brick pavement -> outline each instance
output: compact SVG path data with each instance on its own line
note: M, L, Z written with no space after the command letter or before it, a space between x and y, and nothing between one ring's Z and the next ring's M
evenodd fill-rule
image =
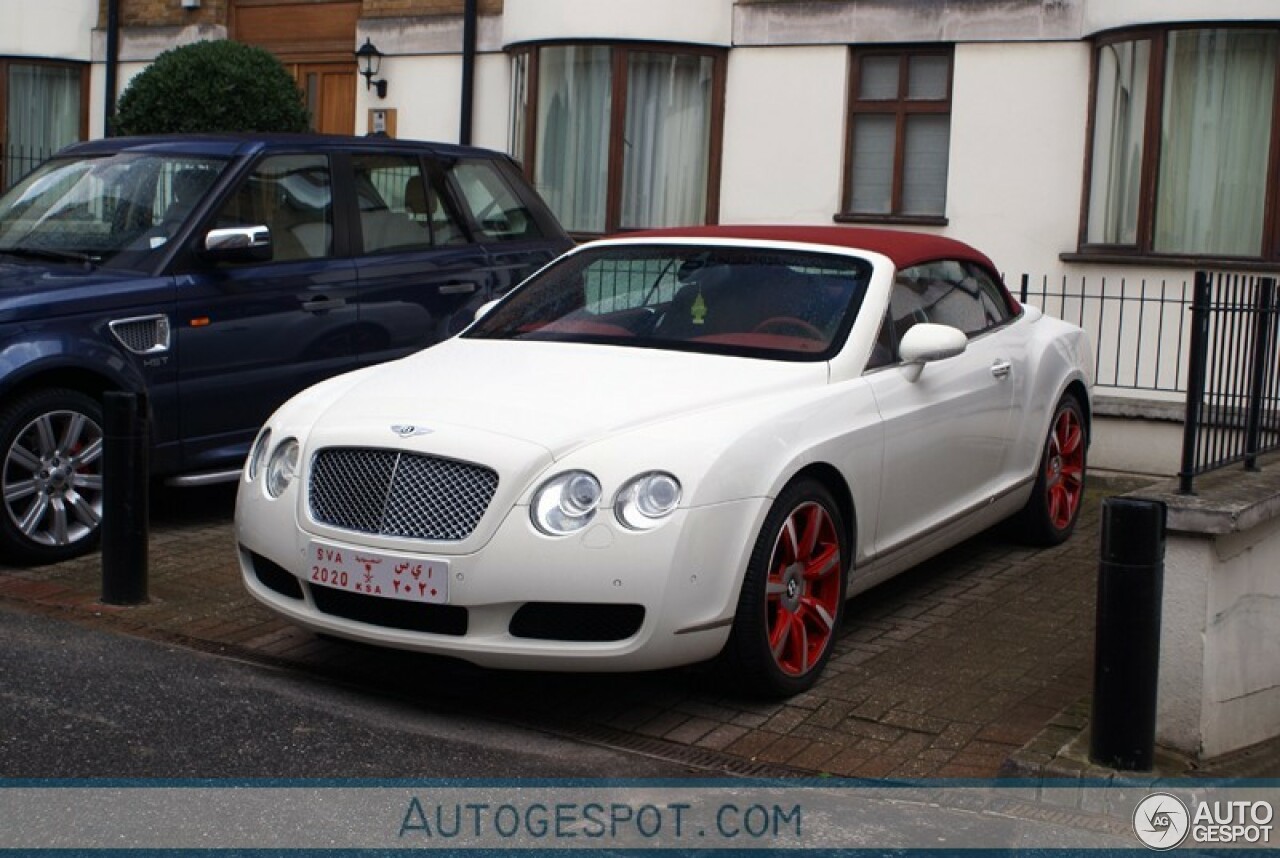
M809 693L778 703L743 700L702 667L635 675L564 675L480 670L460 663L324 639L277 619L244 593L234 555L229 487L162 492L153 504L149 603L132 608L99 605L100 560L96 555L41 569L0 568L0 599L78 621L212 651L296 668L405 698L428 710L506 720L552 733L687 761L692 765L747 773L814 772L856 777L994 777L1008 758L1089 692L1100 489L1090 489L1076 535L1062 546L1040 551L1011 545L995 533L983 534L851 601L836 651L821 682Z

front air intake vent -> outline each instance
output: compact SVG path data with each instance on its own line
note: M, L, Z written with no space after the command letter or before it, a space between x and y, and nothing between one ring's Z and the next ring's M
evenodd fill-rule
M170 326L167 316L160 314L155 315L116 320L109 323L109 327L114 336L126 349L135 354L144 355L168 351L170 344Z

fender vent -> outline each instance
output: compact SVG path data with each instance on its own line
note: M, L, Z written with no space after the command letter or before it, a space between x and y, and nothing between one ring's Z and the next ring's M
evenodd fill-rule
M116 339L130 352L142 355L167 351L170 346L170 326L167 316L161 314L110 321L109 327Z

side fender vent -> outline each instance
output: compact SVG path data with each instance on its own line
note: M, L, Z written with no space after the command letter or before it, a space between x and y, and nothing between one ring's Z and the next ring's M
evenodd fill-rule
M108 326L116 339L130 352L141 355L152 354L168 351L170 346L170 325L167 316L160 314L111 321Z

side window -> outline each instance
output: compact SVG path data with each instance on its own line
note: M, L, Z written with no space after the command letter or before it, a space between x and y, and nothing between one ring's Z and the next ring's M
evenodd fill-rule
M495 162L480 160L464 160L457 163L449 172L450 179L469 208L483 240L498 241L542 238L541 231L533 217L501 173Z
M266 225L270 230L273 249L273 261L325 258L333 255L332 187L328 157L321 155L281 155L264 158L219 212L218 226Z
M998 287L986 273L979 268L956 260L940 260L904 269L897 276L889 314L894 317L899 340L909 325L902 325L908 312L914 321L926 321L955 327L972 337L1006 321L1010 314Z
M965 268L968 275L967 279L979 292L979 299L982 305L988 328L1001 324L1012 318L1013 314L1002 288L987 271L971 263L966 263Z
M466 243L467 238L452 215L442 206L440 194L422 170L419 158L412 156L384 156L362 155L353 158L354 179L365 253L406 251Z

